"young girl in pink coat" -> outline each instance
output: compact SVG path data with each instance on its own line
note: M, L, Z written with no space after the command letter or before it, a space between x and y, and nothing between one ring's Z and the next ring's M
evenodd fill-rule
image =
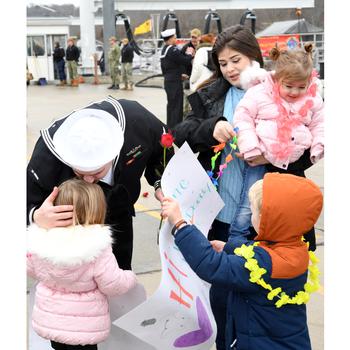
M312 44L306 44L303 49L298 49L282 51L276 48L271 50L270 57L275 63L275 71L262 73L258 82L248 90L237 106L233 120L233 126L238 129L238 146L241 154L248 165L244 179L245 183L240 200L239 220L231 224L230 237L241 235L250 224L251 211L249 207L248 194L249 189L254 182L260 179L262 174L255 166L261 163L262 158L266 164L266 171L275 171L303 176L303 173L297 172L293 169L293 163L302 157L309 167L323 157L324 151L324 114L323 101L317 90L317 75L313 68L312 57ZM241 74L242 86L246 80L251 83L249 76L254 69L254 61L252 66ZM310 243L311 251L316 249L314 229L307 233L307 239Z
M78 349L97 350L97 343L107 339L111 324L107 296L120 295L125 293L136 285L136 275L131 271L124 271L119 268L111 247L112 239L109 227L103 225L106 211L105 197L101 188L95 184L90 184L78 179L71 179L59 185L59 193L55 201L55 205L74 205L74 226L58 228L43 229L33 225L28 229L27 270L28 275L40 281L36 288L35 303L32 316L32 327L41 337L51 340L52 349Z
M238 105L234 117L234 127L238 127L238 146L246 161L251 161L257 156L262 155L273 165L284 170L303 155L304 151L310 148L311 162L314 163L323 157L324 147L324 117L323 100L317 92L317 73L313 70L312 57L312 44L305 44L305 50L299 49L284 51L280 51L276 48L271 50L270 57L275 62L275 71L269 73L261 83L250 88Z

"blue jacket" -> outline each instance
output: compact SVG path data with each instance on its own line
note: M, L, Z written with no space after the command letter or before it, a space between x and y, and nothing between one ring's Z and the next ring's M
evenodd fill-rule
M251 241L243 241L242 237L226 244L223 253L215 252L206 238L194 225L187 225L179 230L175 237L175 241L187 262L199 277L210 283L227 287L231 289L228 298L226 340L226 349L229 350L236 333L237 337L236 350L310 350L311 346L307 325L306 305L285 305L277 309L273 302L267 299L268 291L256 284L249 282L249 271L244 266L245 258L233 254L235 248L240 247L243 243L248 244L255 243ZM272 265L270 255L262 247L255 247L254 251L260 267L266 268L267 272L264 276L264 280L274 288L279 287L289 295L293 296L299 291L303 289L307 279L307 272L295 278L285 279L277 279L271 278Z

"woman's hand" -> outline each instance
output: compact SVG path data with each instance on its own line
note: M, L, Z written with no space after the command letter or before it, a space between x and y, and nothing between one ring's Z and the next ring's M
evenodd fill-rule
M161 205L162 209L161 214L162 218L168 218L170 223L174 225L178 222L183 218L182 215L178 202L174 199L170 197L164 197Z
M213 137L220 143L225 142L225 143L232 139L235 134L233 127L228 121L221 120L216 123L213 134Z
M226 243L222 241L216 240L212 240L214 241L210 241L210 243L215 251L219 253L222 252L224 247Z
M55 187L52 192L45 200L39 208L35 210L33 216L33 220L35 224L42 228L48 229L56 227L64 227L69 226L73 224L73 205L64 205L54 206L54 201L58 194L58 189L59 188Z
M192 47L188 47L185 52L187 55L190 55L194 56L195 54L195 49Z
M246 161L249 165L253 167L256 166L265 164L269 164L269 162L263 155L259 155L254 157L253 157L246 160Z

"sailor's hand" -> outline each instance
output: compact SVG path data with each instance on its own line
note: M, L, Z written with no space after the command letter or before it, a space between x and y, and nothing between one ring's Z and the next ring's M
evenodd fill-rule
M179 204L176 200L170 197L165 197L162 202L162 209L161 216L164 218L168 218L169 222L173 225L174 225L179 221L182 219L182 215Z
M163 198L164 200L164 195L161 188L159 188L155 191L154 195L156 199L160 202L162 202Z
M73 224L73 205L63 205L55 206L53 205L54 201L58 194L58 188L55 186L52 192L45 200L39 208L34 211L33 220L35 224L42 228L49 229L55 227L64 227L69 226Z

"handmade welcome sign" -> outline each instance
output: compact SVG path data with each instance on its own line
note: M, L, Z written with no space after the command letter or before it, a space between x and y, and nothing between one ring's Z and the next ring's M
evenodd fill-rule
M203 350L210 349L215 342L216 332L216 324L210 307L209 296L209 285L198 277L191 269L176 246L170 232L172 228L167 220L161 229L159 245L162 269L162 276L160 286L153 296L127 314L112 323L121 328L157 349L176 350L180 349ZM179 201L183 216L186 220L194 220L195 225L205 234L208 232L213 220L224 205L212 182L194 155L186 142L170 160L164 172L162 179L162 188L165 196L171 196ZM193 250L201 248L193 246Z

